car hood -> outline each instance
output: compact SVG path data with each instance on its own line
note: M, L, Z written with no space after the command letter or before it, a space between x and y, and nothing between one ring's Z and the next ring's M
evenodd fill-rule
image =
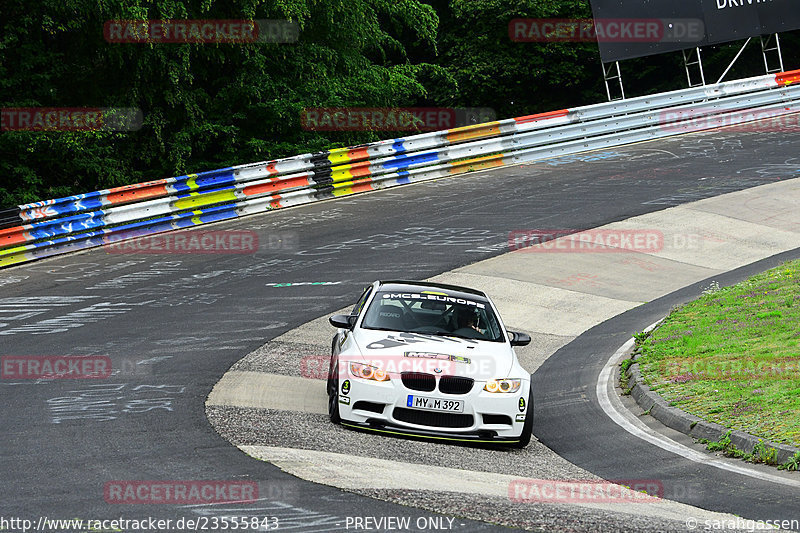
M482 341L457 337L447 337L413 333L359 329L355 339L363 363L381 367L392 375L405 371L414 371L445 375L458 375L480 380L508 377L514 365L515 355L508 343Z

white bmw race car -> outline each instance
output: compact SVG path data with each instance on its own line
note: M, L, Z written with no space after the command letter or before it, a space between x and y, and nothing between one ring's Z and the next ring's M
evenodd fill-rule
M511 332L505 329L491 300L482 292L462 287L424 282L400 281L376 281L364 291L350 315L334 315L328 320L338 330L333 339L327 386L330 419L345 426L372 431L442 440L505 444L522 448L530 442L533 420L533 399L529 374L520 366L513 347L527 345L531 339L527 334Z

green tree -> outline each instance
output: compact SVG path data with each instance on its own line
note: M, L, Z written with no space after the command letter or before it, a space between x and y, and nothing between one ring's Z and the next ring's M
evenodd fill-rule
M0 28L0 107L135 107L141 109L145 125L134 132L41 132L7 131L0 135L0 203L5 206L152 179L375 140L377 134L368 132L320 134L300 128L301 109L316 106L410 106L427 98L426 80L439 80L446 74L439 66L411 61L405 48L434 52L438 20L433 8L413 0L235 0L221 3L210 0L103 1L89 0L5 0ZM102 31L105 21L134 19L281 19L297 23L301 31L297 43L125 44L106 42Z
M587 0L524 0L517 2L497 0L435 0L431 2L441 19L439 37L440 65L448 70L458 85L458 92L452 95L443 90L430 89L439 101L450 101L455 105L471 107L492 107L500 119L597 101L601 80L597 44L564 42L536 43L513 41L509 34L509 23L515 18L568 18L591 19L591 12Z

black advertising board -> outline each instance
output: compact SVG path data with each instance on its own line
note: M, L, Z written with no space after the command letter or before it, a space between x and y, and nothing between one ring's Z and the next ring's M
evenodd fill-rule
M800 0L590 0L592 9L602 61L609 62L714 44L739 40L754 36L770 34L800 29ZM631 38L632 33L618 30L628 24L638 24L647 27L652 26L655 31L642 33L647 38ZM617 31L604 31L604 26Z

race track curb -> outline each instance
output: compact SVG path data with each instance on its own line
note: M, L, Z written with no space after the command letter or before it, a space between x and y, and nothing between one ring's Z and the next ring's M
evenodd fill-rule
M739 430L734 430L715 423L710 422L672 406L645 383L639 369L638 354L634 355L635 347L626 354L625 359L633 358L634 363L629 366L626 373L631 395L639 406L648 414L666 426L699 440L703 439L710 442L717 442L730 432L730 442L736 449L750 455L759 441L768 449L774 449L776 453L776 461L777 465L785 464L796 454L800 452L800 448L773 442Z

